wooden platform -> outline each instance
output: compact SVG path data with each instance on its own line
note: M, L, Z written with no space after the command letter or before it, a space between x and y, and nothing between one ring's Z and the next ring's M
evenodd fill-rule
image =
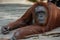
M23 5L17 4L19 5L15 4L10 5L12 4L5 5L7 4L3 5L1 3L0 8L0 30L1 28L1 27L9 23L10 22L14 21L21 17L25 12L31 5ZM57 28L49 32L47 32L43 34L39 34L33 35L33 37L25 39L21 39L24 40L60 40L60 37L52 37L55 35L49 35L47 34L56 33L60 33L60 28ZM1 30L0 33L0 40L9 40L13 35L15 31L16 30L13 31L6 35L1 34ZM57 35L59 34L54 34Z

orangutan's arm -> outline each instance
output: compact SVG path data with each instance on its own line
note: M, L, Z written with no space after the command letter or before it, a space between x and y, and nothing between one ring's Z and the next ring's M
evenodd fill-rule
M29 25L30 22L31 24L32 16L31 9L27 9L29 10L20 18L14 22L10 23L9 24L2 27L1 30L2 33L5 34L9 33L9 31L11 31L20 27L23 27Z
M32 20L32 15L30 10L32 9L28 9L28 11L20 18L14 22L8 24L7 26L11 29L21 27L28 25L29 25L28 22L29 24Z

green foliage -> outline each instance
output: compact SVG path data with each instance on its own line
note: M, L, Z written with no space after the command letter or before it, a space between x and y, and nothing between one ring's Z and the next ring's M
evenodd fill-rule
M36 0L35 0L29 0L27 1L36 2Z

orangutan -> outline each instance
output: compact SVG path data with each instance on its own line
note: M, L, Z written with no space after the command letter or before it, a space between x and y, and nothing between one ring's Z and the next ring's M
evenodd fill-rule
M60 10L57 8L57 6L50 2L49 3L44 3L44 2L36 2L34 5L32 5L32 7L30 7L22 17L17 20L15 22L9 23L8 25L2 27L1 30L3 34L6 34L9 33L11 31L17 29L12 38L12 40L18 40L19 39L25 38L25 36L33 35L33 34L40 34L41 33L47 32L50 31L60 26L60 13L59 12L60 12ZM17 28L18 28L18 29Z

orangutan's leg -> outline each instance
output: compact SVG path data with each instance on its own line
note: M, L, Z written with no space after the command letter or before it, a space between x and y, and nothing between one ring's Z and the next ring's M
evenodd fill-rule
M32 25L24 27L17 29L17 30L14 34L12 38L12 40L16 40L24 38L27 36L31 35L36 34L42 33L41 28L40 26L35 25Z

